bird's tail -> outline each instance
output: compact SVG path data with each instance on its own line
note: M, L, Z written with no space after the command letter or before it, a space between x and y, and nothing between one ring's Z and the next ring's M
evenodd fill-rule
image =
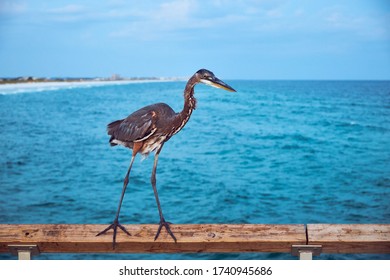
M114 132L118 130L119 125L121 124L123 120L118 120L113 122L112 122L107 125L107 134L111 136L109 142L111 146L114 146L118 144L111 142L115 139Z

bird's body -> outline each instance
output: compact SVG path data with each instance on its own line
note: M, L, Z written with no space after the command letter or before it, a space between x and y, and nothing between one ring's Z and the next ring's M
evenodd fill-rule
M175 120L176 114L171 107L163 103L156 104L150 105L138 110L127 117L127 118L113 122L108 125L108 134L112 136L109 141L112 146L117 145L121 145L133 149L134 143L143 143L139 153L146 155L156 150L161 144L169 139L173 135L171 129L164 125Z
M146 155L156 150L160 145L168 140L182 128L189 119L189 117L185 119L181 118L180 114L175 112L170 106L164 103L159 103L147 106L136 111L124 119L113 122L108 125L108 133L111 137L109 141L111 145L121 145L132 149L135 143L144 143L139 153Z
M165 142L182 129L188 121L193 111L196 107L196 100L194 96L194 86L200 82L231 91L235 90L214 76L215 75L211 72L202 68L192 76L187 83L184 93L184 105L182 111L177 113L168 105L164 103L158 103L144 107L130 114L127 118L111 122L107 127L107 132L111 137L109 141L111 146L120 145L132 149L132 157L130 165L124 180L124 184L115 220L111 225L97 235L103 234L110 229L114 229L113 242L113 247L115 248L116 235L117 227L121 228L124 232L130 235L124 227L118 222L120 209L128 182L131 169L135 156L139 153L143 155L147 155L152 152L155 152L155 156L151 179L152 184L160 216L160 224L155 239L158 237L163 225L176 243L176 238L170 229L168 221L167 223L163 216L156 188L156 171L158 156Z

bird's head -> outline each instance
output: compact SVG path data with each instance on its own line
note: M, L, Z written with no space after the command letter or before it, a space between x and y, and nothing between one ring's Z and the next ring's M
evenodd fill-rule
M195 75L196 75L199 81L200 82L217 88L221 88L228 91L235 92L237 91L235 90L224 82L217 78L211 71L205 69L201 69L197 71Z

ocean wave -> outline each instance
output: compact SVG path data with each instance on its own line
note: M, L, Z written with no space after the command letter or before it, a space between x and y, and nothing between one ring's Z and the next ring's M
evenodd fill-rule
M164 215L173 223L323 223L387 223L390 219L389 203L390 187L389 145L390 131L387 93L390 83L371 83L373 92L367 95L363 89L365 82L333 82L313 83L291 82L236 82L237 93L223 95L204 88L195 89L200 105L185 128L165 145L160 155L157 174L157 186ZM122 147L110 148L105 130L107 123L120 118L143 106L164 101L178 111L183 107L182 91L184 82L170 84L147 83L140 85L92 87L84 89L32 94L1 95L2 156L0 160L0 220L5 223L109 223L114 216L132 151ZM134 163L121 214L121 223L158 223L158 213L150 179L154 158L151 154L144 162L139 156ZM383 108L348 105L366 100L367 105L384 104ZM136 256L142 259L157 258L150 253ZM62 258L57 253L39 258ZM90 258L75 254L74 259ZM314 105L323 104L328 107L310 106L314 100ZM213 253L209 258L220 258ZM305 107L298 113L292 111ZM242 259L248 254L238 254Z
M25 93L34 93L39 92L54 91L63 89L84 88L88 88L104 86L113 85L121 85L139 83L165 82L170 80L125 80L123 81L91 81L69 82L48 82L30 83L26 83L6 84L0 85L0 95L16 94Z

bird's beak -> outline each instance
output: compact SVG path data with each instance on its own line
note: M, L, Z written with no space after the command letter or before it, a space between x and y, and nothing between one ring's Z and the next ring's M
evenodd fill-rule
M230 86L224 82L215 77L214 77L210 79L201 79L200 81L203 83L214 87L223 89L228 91L235 92L237 91Z

